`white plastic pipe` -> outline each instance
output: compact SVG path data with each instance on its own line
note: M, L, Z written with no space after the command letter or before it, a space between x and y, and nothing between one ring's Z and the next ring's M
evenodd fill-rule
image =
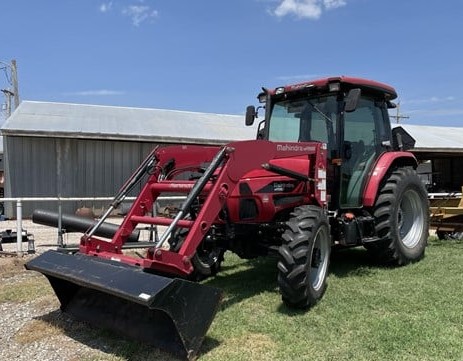
M22 203L21 199L18 199L16 204L17 222L17 255L21 257L23 256L22 245Z

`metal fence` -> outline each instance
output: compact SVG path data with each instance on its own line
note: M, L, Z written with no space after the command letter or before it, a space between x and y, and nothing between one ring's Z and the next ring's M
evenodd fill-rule
M15 204L16 214L16 252L18 256L22 256L24 254L23 237L26 236L25 231L23 228L23 214L22 210L24 202L56 202L57 204L58 219L57 230L57 239L58 237L57 245L62 245L62 226L61 219L63 214L62 211L62 205L66 202L84 202L107 201L108 205L115 198L111 197L23 197L21 198L4 198L0 199L2 203L10 202ZM183 196L169 196L165 197L159 197L157 201L179 202L186 198ZM125 204L133 202L136 198L134 197L126 197L123 202Z

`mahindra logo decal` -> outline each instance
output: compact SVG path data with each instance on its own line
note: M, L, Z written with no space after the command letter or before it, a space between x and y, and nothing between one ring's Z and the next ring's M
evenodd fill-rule
M315 147L313 146L305 146L294 144L277 144L277 151L302 152L311 152L315 151Z

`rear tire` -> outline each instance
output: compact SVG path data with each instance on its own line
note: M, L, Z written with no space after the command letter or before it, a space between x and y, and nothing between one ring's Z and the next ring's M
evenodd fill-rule
M307 205L294 208L291 219L286 224L286 229L282 236L283 242L279 249L278 276L278 283L283 301L287 306L295 308L307 308L313 306L322 298L327 286L326 282L331 246L330 229L326 215L320 207Z
M381 262L403 265L420 260L424 255L429 233L429 207L426 190L415 170L407 167L402 167L396 169L386 177L379 191L379 195L375 204L373 212L375 219L376 232L380 240L365 244L366 248Z

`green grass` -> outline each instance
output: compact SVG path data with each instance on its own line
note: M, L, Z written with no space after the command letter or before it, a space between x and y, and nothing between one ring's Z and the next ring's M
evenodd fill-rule
M450 360L463 361L463 242L431 240L426 252L426 256L422 261L405 267L394 268L380 267L370 260L366 251L360 248L336 252L332 257L327 291L321 302L312 309L304 312L289 309L282 304L276 282L276 259L269 258L247 261L227 253L222 273L203 283L223 289L225 295L224 300L200 350L199 361L280 360L284 361L315 360L417 360ZM147 346L121 339L108 332L100 331L80 323L74 331L60 312L56 311L42 318L54 327L61 327L63 332L88 345L92 345L98 340L106 345L105 351L80 357L83 361L103 360L107 361L142 360L176 360ZM9 286L0 288L0 301L30 298L19 291L15 294ZM30 287L28 282L21 285L22 290ZM43 294L36 286L33 291Z
M0 282L0 304L6 302L14 302L18 303L36 300L36 299L50 294L50 290L46 279L37 275L35 277L28 274L28 277L19 281L10 281L10 277L4 277ZM17 270L18 273L26 272L22 267Z
M333 256L328 289L323 299L316 307L306 312L293 311L282 305L276 285L275 261L270 259L253 262L242 261L233 256L226 259L225 272L206 283L224 289L226 294L225 301L208 334L200 360L427 360L463 360L463 242L432 241L426 251L426 257L420 262L402 268L381 268L372 263L363 249L355 249L339 252Z
M22 302L31 301L37 299L37 298L49 293L47 289L47 282L40 282L43 280L32 279L11 285L5 284L0 286L0 303L7 302Z

